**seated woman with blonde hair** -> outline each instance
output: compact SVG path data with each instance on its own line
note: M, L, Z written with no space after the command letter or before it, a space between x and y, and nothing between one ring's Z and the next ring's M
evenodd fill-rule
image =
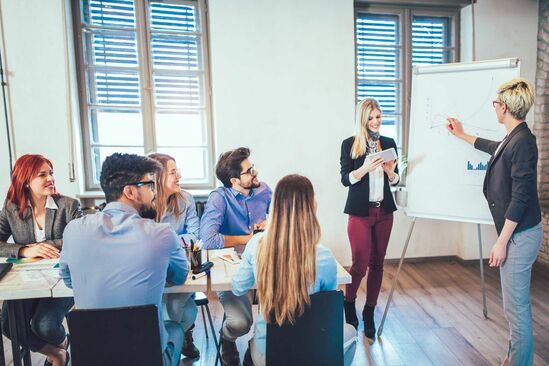
M337 263L329 249L319 244L321 231L316 215L316 204L313 187L308 178L298 175L288 175L281 179L276 187L273 198L266 232L255 235L248 243L244 252L239 270L232 278L232 291L237 297L246 294L257 282L257 293L261 310L255 328L255 335L250 342L251 352L247 352L244 361L244 365L265 365L266 343L266 322L274 322L279 325L289 322L293 324L297 317L301 316L310 304L310 294L337 289ZM344 356L346 365L350 364L354 356L356 344L356 330L350 325L344 324ZM275 284L285 283L283 290Z
M199 240L199 221L193 196L188 192L181 189L179 180L181 175L174 158L170 155L159 153L152 153L147 156L161 163L162 168L155 178L157 192L156 197L156 208L157 214L156 221L162 223L168 223L177 234L190 245L190 240ZM163 295L163 302L166 306L167 315L171 320L179 323L184 331L184 343L181 351L184 356L194 359L199 357L200 353L194 342L192 333L198 310L194 300L194 293L172 293Z

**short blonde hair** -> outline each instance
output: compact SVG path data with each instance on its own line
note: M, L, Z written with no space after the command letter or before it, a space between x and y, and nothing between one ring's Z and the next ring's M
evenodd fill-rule
M497 92L499 101L503 102L507 107L511 115L518 120L522 121L525 120L527 114L534 102L534 91L531 83L523 78L515 78L503 84L499 87Z

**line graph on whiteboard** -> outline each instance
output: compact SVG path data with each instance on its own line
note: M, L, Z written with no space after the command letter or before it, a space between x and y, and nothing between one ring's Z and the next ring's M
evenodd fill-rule
M483 121L479 121L479 116L484 115L492 109L491 99L493 96L495 88L494 78L492 77L483 93L483 97L478 99L478 103L473 106L468 106L465 108L457 108L458 101L447 101L446 106L435 105L428 96L425 100L425 119L428 123L429 129L434 133L447 135L451 134L447 130L448 123L447 118L452 117L457 118L462 124L466 132L475 136L490 135L499 131L497 124L488 125ZM453 110L467 110L467 114L463 114Z

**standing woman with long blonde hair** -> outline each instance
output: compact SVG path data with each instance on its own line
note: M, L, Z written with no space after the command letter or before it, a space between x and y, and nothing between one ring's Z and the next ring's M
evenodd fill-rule
M257 293L261 312L256 323L254 338L250 341L251 353L247 351L243 365L265 366L266 342L266 323L272 322L281 325L287 322L293 324L310 304L310 295L317 292L335 290L337 286L337 264L330 250L319 244L321 231L316 215L316 204L313 187L308 178L298 175L288 175L281 179L276 187L271 205L269 221L266 232L255 235L248 243L242 257L242 261L238 271L232 278L232 291L237 296L245 295L257 282ZM344 347L345 365L350 364L354 355L356 340L356 330L345 324L344 337ZM279 287L282 282L284 287Z
M197 241L199 237L199 221L193 196L180 188L179 181L181 175L174 158L167 154L151 153L149 157L159 162L163 167L155 177L157 192L156 198L157 222L168 223L178 235L188 241L192 240ZM170 319L179 323L184 331L184 343L181 351L184 356L191 358L198 358L200 353L193 340L192 333L197 313L197 307L194 301L194 293L173 293L163 295L163 301L166 305L166 309Z
M368 98L359 102L356 108L355 125L355 135L344 140L341 147L340 170L342 184L349 189L344 212L349 215L347 228L352 254L352 265L351 269L352 283L346 286L344 303L346 322L358 328L355 301L361 281L368 271L365 307L362 312L365 336L373 342L376 330L374 319L374 311L380 291L383 275L383 264L393 224L393 212L397 209L390 189L390 185L395 185L400 181L396 161L384 163L380 157L369 159L368 155L392 148L397 149L395 141L391 138L380 135L381 119L381 107L375 99Z

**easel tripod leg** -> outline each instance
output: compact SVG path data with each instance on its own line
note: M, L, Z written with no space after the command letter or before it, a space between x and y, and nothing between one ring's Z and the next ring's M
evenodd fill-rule
M479 261L480 271L481 283L483 302L483 314L486 320L488 317L488 313L487 309L486 296L485 281L484 277L483 260L482 241L481 232L481 228L480 224L477 224L478 243L479 247Z
M378 329L377 336L379 337L382 335L384 323L391 303L394 291L397 285L398 279L403 263L405 256L413 230L415 223L416 218L412 217L410 226L405 243L401 256L396 274L392 284L387 303L385 307L382 319L380 325Z

